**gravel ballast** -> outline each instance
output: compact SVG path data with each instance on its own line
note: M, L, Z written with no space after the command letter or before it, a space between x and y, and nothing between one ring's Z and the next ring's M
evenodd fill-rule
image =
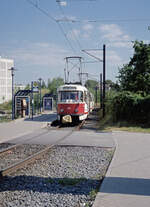
M2 170L10 166L11 165L16 163L26 158L43 149L44 149L45 146L43 145L34 145L36 144L31 145L27 144L24 144L20 145L15 148L11 149L6 153L4 154L6 155L0 154L0 170Z
M15 144L7 143L0 143L0 151L4 150L5 149L14 145Z
M57 146L51 150L45 155L43 159L37 160L34 164L28 165L28 167L24 168L9 176L4 179L4 181L0 182L0 207L41 207L88 207L92 206L97 191L109 165L113 155L114 150L110 149L93 147L83 147Z

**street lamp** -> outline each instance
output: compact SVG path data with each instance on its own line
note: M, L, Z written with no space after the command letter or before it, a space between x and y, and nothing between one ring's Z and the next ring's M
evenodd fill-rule
M13 67L9 68L11 69L7 69L11 71L12 81L12 120L14 120L14 74L15 68Z
M40 114L41 112L41 105L42 107L41 100L41 84L42 78L37 79L39 80L40 86Z

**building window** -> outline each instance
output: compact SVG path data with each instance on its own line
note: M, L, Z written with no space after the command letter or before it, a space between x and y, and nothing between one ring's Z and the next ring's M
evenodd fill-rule
M0 79L0 84L1 86L6 85L6 79Z

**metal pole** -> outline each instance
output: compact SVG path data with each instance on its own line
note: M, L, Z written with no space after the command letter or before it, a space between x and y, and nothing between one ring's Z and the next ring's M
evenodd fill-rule
M79 81L81 84L82 86L82 71L81 58L79 58L80 65L79 68Z
M68 58L66 58L66 62L67 72L67 83L69 83L69 77L68 64Z
M11 71L12 81L12 120L14 120L14 72L15 68L13 67L12 66L9 70Z
M13 74L14 71L12 69L12 121L14 118L14 72Z
M34 105L33 92L33 80L31 83L31 98L32 110L32 121L33 119L33 115Z
M64 70L64 74L65 80L64 82L66 83L66 67Z
M40 84L40 114L42 112L41 107L42 107L41 100L41 84L42 78L39 78Z
M41 93L41 81L40 83L40 114L42 111L42 106Z
M106 67L105 60L106 62L105 58L106 48L104 43L103 48L103 118L105 115L105 77L106 71Z
M100 107L102 110L103 105L102 101L103 103L103 96L102 92L103 94L102 85L102 73L100 73Z
M97 85L95 88L96 101L96 107L97 105Z

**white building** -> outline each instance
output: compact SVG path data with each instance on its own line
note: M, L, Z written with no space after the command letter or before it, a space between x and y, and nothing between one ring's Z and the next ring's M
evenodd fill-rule
M12 67L14 67L14 61L11 59L4 59L0 57L0 103L2 103L8 101L12 99L12 80L11 71L9 69Z

